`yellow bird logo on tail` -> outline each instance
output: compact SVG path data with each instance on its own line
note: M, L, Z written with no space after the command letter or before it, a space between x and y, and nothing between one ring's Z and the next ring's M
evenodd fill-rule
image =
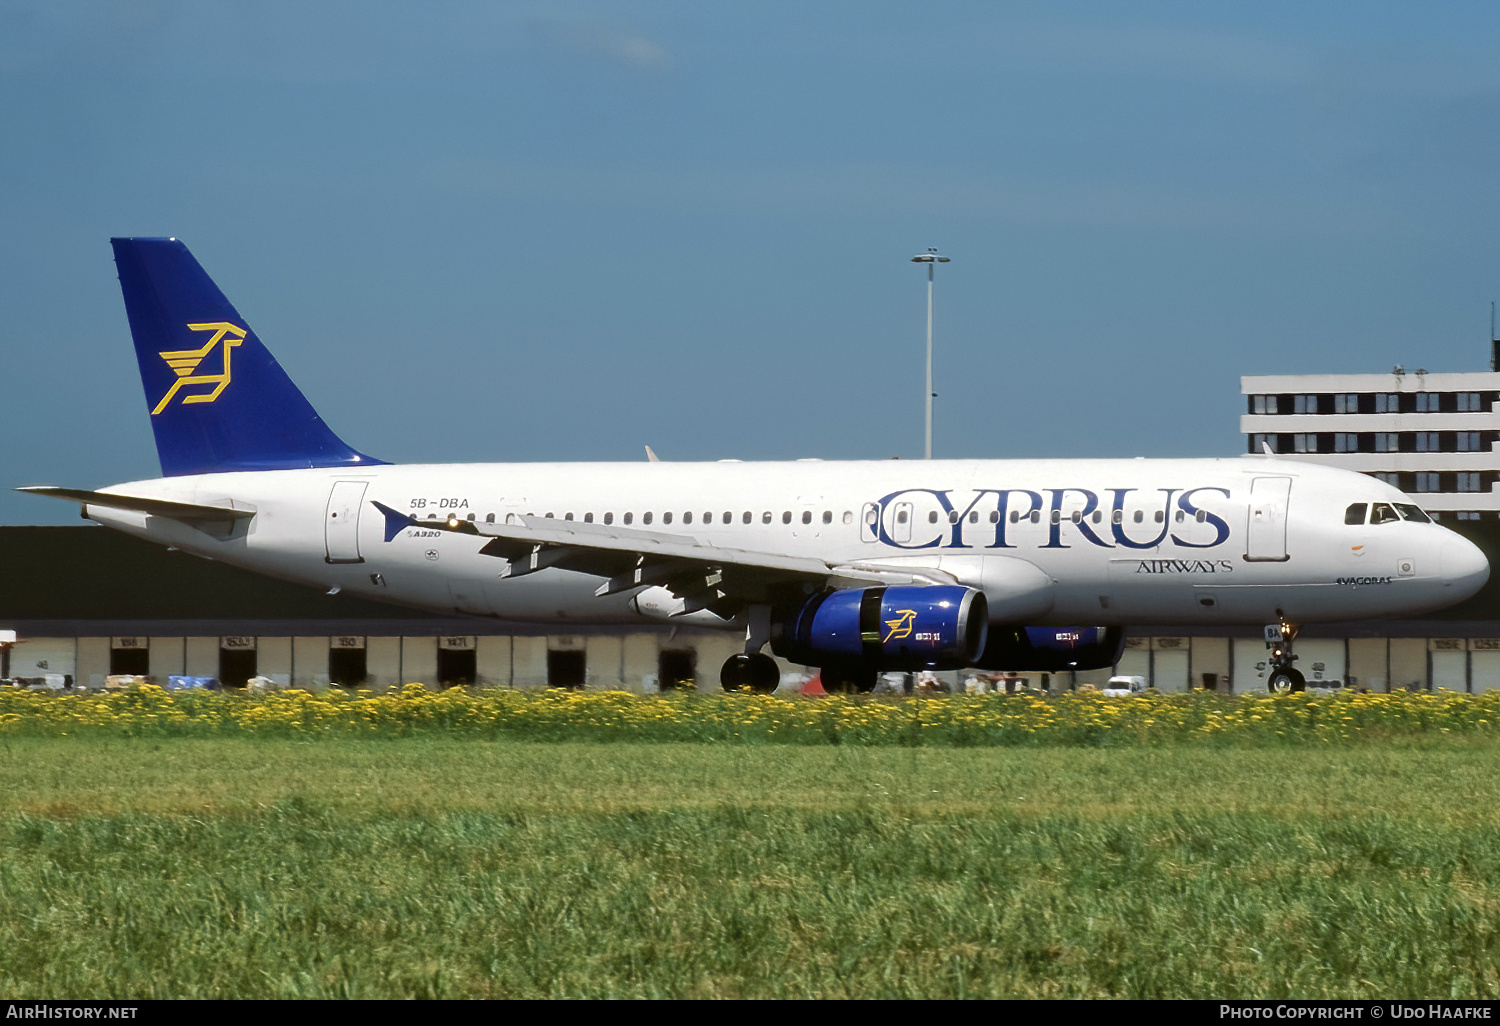
M914 623L917 614L915 610L896 610L900 614L897 619L883 621L890 629L882 643L887 643L893 640L908 638L913 631Z
M152 411L153 417L161 412L184 385L215 385L211 392L189 395L182 399L182 404L214 402L231 381L231 349L241 344L247 334L246 330L228 322L212 322L185 325L192 331L210 331L215 332L202 348L195 350L158 352L160 356L177 376L177 380ZM222 341L222 372L217 374L195 374L201 363Z

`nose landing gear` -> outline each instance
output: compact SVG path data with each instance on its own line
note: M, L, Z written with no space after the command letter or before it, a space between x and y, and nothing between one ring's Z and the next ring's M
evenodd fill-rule
M1293 643L1300 629L1297 625L1290 623L1278 609L1279 622L1265 626L1265 638L1269 652L1267 682L1268 691L1277 695L1305 691L1305 678L1293 665L1298 658L1293 652Z

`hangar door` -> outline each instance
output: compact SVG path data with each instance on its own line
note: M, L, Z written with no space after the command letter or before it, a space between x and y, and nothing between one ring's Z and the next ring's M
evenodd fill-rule
M325 517L325 527L326 563L363 563L358 541L358 521L362 500L368 483L363 481L338 481L332 486Z

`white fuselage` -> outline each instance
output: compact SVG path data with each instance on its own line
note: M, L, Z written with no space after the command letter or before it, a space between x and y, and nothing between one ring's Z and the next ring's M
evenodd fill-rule
M1248 624L1345 620L1424 612L1473 595L1488 577L1488 564L1475 546L1437 523L1345 524L1351 503L1410 503L1399 491L1364 475L1279 459L1243 457L1194 460L915 461L739 463L384 465L349 471L313 469L185 476L116 486L105 491L190 503L253 509L256 516L229 529L91 505L89 517L134 535L275 577L421 608L563 624L640 622L644 617L631 592L595 598L600 578L555 568L507 580L505 560L480 554L485 539L410 525L386 542L386 523L373 501L424 520L454 518L502 524L529 515L613 524L695 540L702 546L811 557L836 565L927 566L987 592L994 622L1074 624Z

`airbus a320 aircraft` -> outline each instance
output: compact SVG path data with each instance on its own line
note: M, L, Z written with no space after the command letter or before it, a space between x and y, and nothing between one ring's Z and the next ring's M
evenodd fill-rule
M132 535L275 577L426 609L568 625L674 621L744 632L745 648L721 669L724 686L773 690L779 669L764 649L820 670L828 689L870 690L879 671L971 667L1020 671L1103 668L1119 661L1125 624L1275 625L1279 637L1267 682L1274 691L1302 687L1290 644L1300 624L1417 613L1448 606L1477 592L1489 575L1480 549L1435 522L1395 488L1357 473L1260 456L1183 460L910 461L738 463L390 465L351 449L330 430L180 240L143 238L111 240L164 477L91 491L42 486L22 490L82 502L84 516Z

